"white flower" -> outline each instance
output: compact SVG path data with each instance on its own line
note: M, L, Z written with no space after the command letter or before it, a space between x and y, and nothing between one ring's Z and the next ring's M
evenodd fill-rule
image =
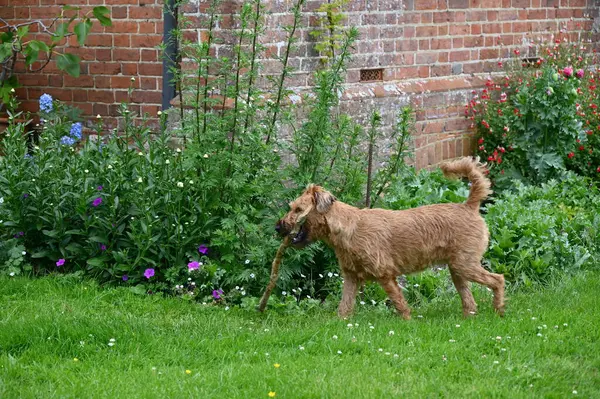
M375 306L377 303L375 300L371 300L372 305Z
M493 364L499 364L499 361L495 360L494 362L493 360Z
M246 295L246 291L242 291L241 293L243 297L244 296Z
M375 327L372 325L368 327L371 329L372 331Z
M135 77L131 77L131 82L135 82Z
M162 115L162 111L159 110L157 113L158 116L161 116Z
M342 354L342 352L343 351L339 350L338 349L337 354Z
M100 114L97 114L96 118L99 119L101 119L102 118Z
M179 148L177 148L176 151L177 153L181 153L183 151Z
M15 93L15 89L13 88L11 88L10 92L13 93Z
M254 279L255 278L255 274L253 273L251 273L250 276L250 278Z
M177 185L179 188L183 188L184 187L184 183L182 182L178 182Z
M331 272L330 271L327 275L329 276L327 277L331 277L329 278L333 277L333 273Z
M572 392L574 395L578 394L577 390L573 390Z
M392 330L390 330L388 334L389 335L391 336L395 334L396 333Z
M303 351L305 348L303 346L299 346L299 350Z
M168 164L166 165L170 164L170 160L167 159L165 162L165 164Z
M332 338L332 339L337 340L338 338L338 336L337 335L333 335Z
M456 326L456 328L460 328L460 324L456 324L455 328Z
M306 276L305 275L301 273L300 275L302 278L306 278Z
M563 326L565 326L565 327L569 325L566 323L564 323Z
M117 341L113 338L109 339L109 342L113 342Z
M249 258L248 260L247 258L245 261L245 264L249 264L250 262Z
M227 312L229 310L229 306L226 306L225 309Z
M364 301L360 301L361 306L362 305L365 305L365 302Z
M143 152L139 151L141 152L138 152L139 157L140 156L143 156L144 155Z
M110 342L109 341L108 346L112 346L111 347L115 345L115 343L114 342Z
M13 272L9 273L10 278L11 277L14 277L15 276L15 272Z
M453 339L450 339L449 341L450 343L454 343L457 342Z
M193 179L192 181L191 179L189 182L190 185L193 185L194 183Z
M26 251L22 251L22 254L23 256L26 255Z
M398 358L400 356L398 354L394 354L393 356L394 358Z
M500 340L503 338L501 336L497 336L496 339L496 340Z
M346 326L349 328L352 328L353 326L354 325L350 323Z
M112 165L109 164L107 168L110 169L114 168L112 166Z
M414 284L414 287L417 288L419 287L419 284Z
M379 352L383 352L383 349L381 348L378 349Z
M209 158L209 155L208 154L204 154L203 158Z
M542 337L542 334L540 333L537 334L538 337Z
M318 277L323 278L323 275L321 274L318 275L320 276Z
M537 318L536 317L532 317L531 320L536 320Z
M139 177L137 181L138 183L142 183L143 181L142 177Z
M285 296L287 295L287 292L286 291L282 291L282 295Z

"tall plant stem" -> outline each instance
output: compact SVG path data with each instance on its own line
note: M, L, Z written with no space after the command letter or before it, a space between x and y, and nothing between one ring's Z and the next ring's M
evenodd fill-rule
M255 74L257 51L257 46L258 36L260 28L260 18L261 0L255 0L256 6L253 23L254 23L252 38L251 61L249 75L248 87L246 103L249 107L251 99L253 89ZM246 134L250 121L250 113L246 111L243 133Z
M208 101L209 81L209 59L213 36L213 32L216 12L216 7L219 0L214 0L211 6L209 23L208 34L206 45L205 61L204 62L205 66L204 79L203 104L203 116L202 135L206 134L207 124ZM197 95L199 95L199 89Z
M266 140L266 144L269 144L272 134L273 134L279 111L283 92L283 88L285 80L288 74L288 61L294 39L295 32L301 15L300 12L304 0L299 0L294 8L294 19L288 38L284 58L282 63L283 67L278 86L277 95L269 128Z

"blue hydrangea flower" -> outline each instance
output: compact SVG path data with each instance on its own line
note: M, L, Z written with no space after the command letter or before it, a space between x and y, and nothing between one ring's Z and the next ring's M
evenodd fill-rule
M45 93L40 97L39 101L40 107L40 111L47 113L52 112L53 108L53 99L51 95Z
M60 140L60 143L63 145L71 146L72 145L75 143L75 139L71 137L67 136L63 136Z
M70 134L70 136L78 140L80 140L82 136L82 125L80 122L76 122L71 125Z

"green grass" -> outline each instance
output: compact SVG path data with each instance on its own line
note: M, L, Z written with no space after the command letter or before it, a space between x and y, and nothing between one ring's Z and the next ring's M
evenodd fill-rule
M267 398L270 391L276 392L276 398L481 397L491 398L550 397L600 397L600 274L587 274L568 279L544 290L510 295L505 319L492 313L489 294L483 290L478 293L481 314L468 320L462 319L458 296L448 296L413 309L413 320L406 322L389 313L363 308L350 320L338 320L333 313L319 309L291 314L269 310L263 315L250 310L205 306L172 298L136 295L125 289L103 289L90 282L71 282L65 279L0 279L0 398L85 398L89 397L126 398Z

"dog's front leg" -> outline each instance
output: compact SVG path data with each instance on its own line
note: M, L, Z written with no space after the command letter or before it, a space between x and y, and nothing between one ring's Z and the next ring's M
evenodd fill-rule
M359 285L362 282L355 276L347 273L343 275L344 280L342 292L342 298L338 310L338 316L342 318L346 317L352 313L354 308L357 293Z

